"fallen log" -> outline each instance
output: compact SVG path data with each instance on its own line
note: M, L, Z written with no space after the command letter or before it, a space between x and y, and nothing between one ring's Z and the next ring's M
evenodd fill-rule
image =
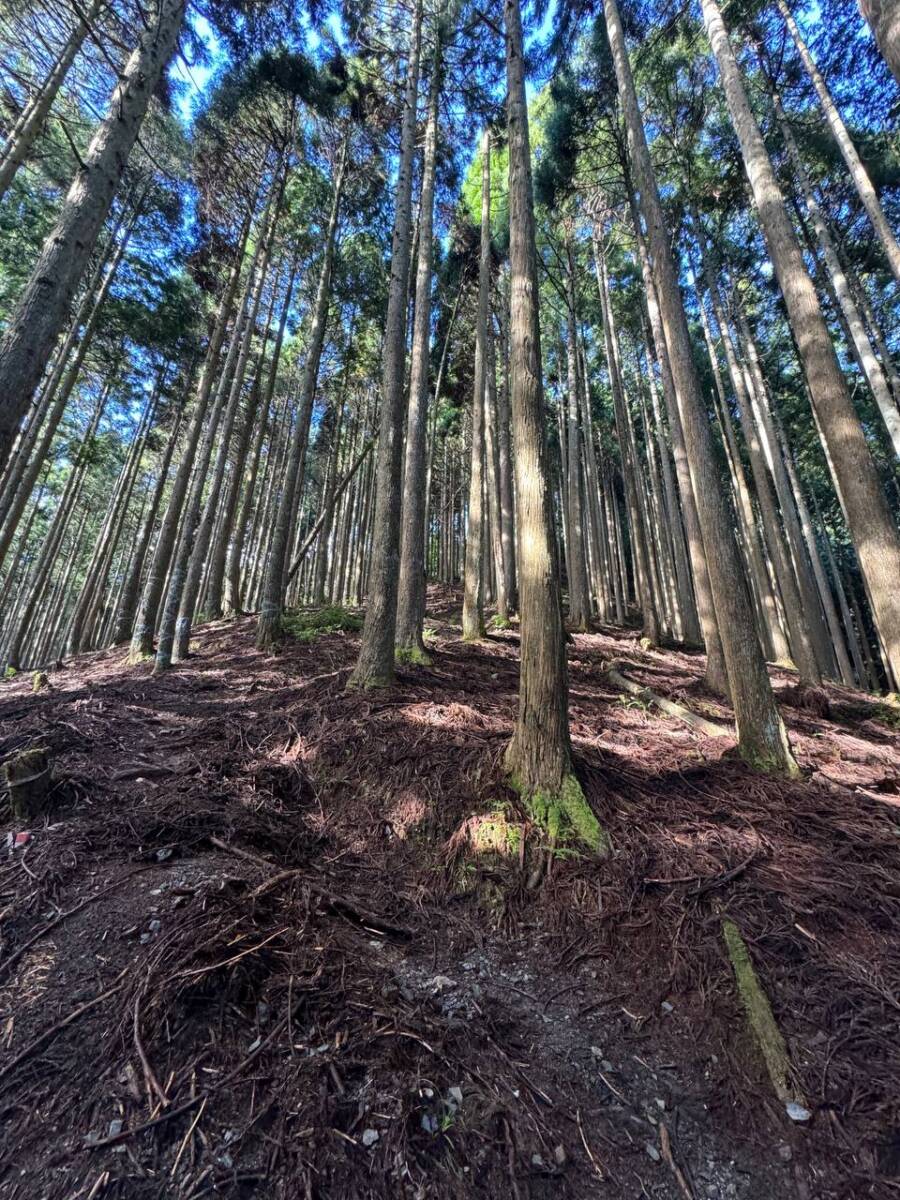
M682 705L659 695L649 689L627 678L611 666L607 671L607 676L611 682L631 695L655 705L668 715L676 718L707 737L721 737L732 736L732 730L725 726L708 720L692 712Z

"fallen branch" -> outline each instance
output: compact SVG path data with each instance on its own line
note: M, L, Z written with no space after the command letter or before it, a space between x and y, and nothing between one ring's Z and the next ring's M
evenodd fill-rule
M159 1116L141 1124L102 1139L90 1142L86 1148L92 1150L118 1144L152 1128L154 1128L188 1112L230 1083L240 1072L260 1055L282 1031L287 1024L287 1016L279 1021L266 1038L227 1075L221 1080L180 1105Z
M48 1042L60 1032L90 1010L120 990L123 985L122 981L127 972L127 967L120 974L111 988L81 1005L60 1021L46 1030L30 1043L17 1055L0 1069L0 1080L10 1074L24 1061Z
M792 1069L786 1043L774 1016L768 997L763 989L752 963L747 946L736 924L728 919L723 919L722 928L738 991L750 1028L766 1067L775 1094L782 1104L804 1104L792 1080Z
M627 678L618 671L611 667L607 671L607 676L611 682L621 689L638 698L655 705L668 715L679 720L708 737L732 737L732 731L726 727L695 714L682 705L663 697Z
M363 908L355 901L333 894L311 881L302 869L292 869L279 872L259 886L252 894L255 899L261 896L285 880L301 877L308 890L333 909L351 917L362 926L393 935L406 940L412 939L414 933L406 927L397 925L378 914ZM220 849L272 871L277 865L260 856L229 844L215 836L209 836L210 843Z

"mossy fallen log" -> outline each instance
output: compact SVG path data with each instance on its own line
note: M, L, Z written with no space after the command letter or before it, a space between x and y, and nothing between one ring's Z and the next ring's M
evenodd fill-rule
M631 695L655 705L668 715L676 718L707 737L721 737L732 736L733 731L724 726L706 719L692 712L684 706L659 695L647 688L627 678L611 666L607 671L607 676L611 682Z
M770 1003L752 963L747 945L734 921L724 918L722 922L722 930L738 991L754 1039L765 1064L774 1092L793 1119L805 1119L792 1114L806 1111L804 1101L795 1083L787 1045L776 1021Z

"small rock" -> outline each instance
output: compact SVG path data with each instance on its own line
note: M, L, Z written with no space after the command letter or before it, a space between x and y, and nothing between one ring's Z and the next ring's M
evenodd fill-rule
M160 849L156 853L156 857L158 861L164 861L171 857L173 852L173 847L165 847Z
M554 1148L554 1158L558 1166L563 1166L566 1162L566 1151L561 1143Z
M541 1155L536 1153L532 1155L531 1161L531 1165L538 1168L542 1168L544 1165L544 1161Z
M664 1099L658 1097L654 1099L657 1106L661 1111L665 1111L666 1103Z
M445 975L437 975L431 980L430 985L432 991L436 994L455 987L455 981Z
M141 933L139 940L141 944L148 944L152 940L152 936L149 932Z
M792 1121L799 1123L808 1122L812 1116L812 1112L799 1103L793 1101L786 1104L786 1110L787 1114Z
M598 1059L603 1059L603 1052L601 1048L593 1045L590 1048L592 1056Z
M781 1160L786 1163L791 1161L793 1156L792 1147L786 1144L782 1144L778 1150L778 1155Z
M154 919L149 922L148 928L150 932L154 934L159 932L161 929L161 923L158 919Z
M107 1137L114 1137L121 1133L123 1128L123 1121L120 1119L114 1119L110 1121Z
M645 1149L648 1156L653 1162L659 1162L661 1158L660 1152L653 1143L647 1142L645 1145Z
M462 1105L463 1099L462 1089L458 1086L454 1086L449 1089L448 1094L448 1102L454 1104L458 1107Z
M603 1071L607 1073L611 1072L615 1069L613 1064L610 1060L602 1059L601 1062L601 1067Z
M364 1130L361 1136L361 1140L364 1147L371 1148L380 1139L380 1134L375 1130L370 1128L365 1130Z
M674 1007L671 1003L667 1001L663 1001L660 1006L661 1011L666 1014L670 1014L674 1011Z

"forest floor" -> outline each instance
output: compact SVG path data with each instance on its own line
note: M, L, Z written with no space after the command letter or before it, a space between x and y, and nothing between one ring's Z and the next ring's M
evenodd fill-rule
M715 721L729 715L701 686L702 656L641 649L635 637L607 630L574 637L569 649L571 726L578 776L615 849L606 862L558 849L539 887L525 887L539 840L503 780L502 755L516 712L517 638L513 629L471 646L459 641L459 596L429 590L432 667L401 669L395 689L362 696L345 691L358 636L343 630L292 642L275 657L254 650L252 618L199 627L192 659L157 680L118 651L93 653L50 673L50 687L34 695L25 676L0 686L0 758L36 741L49 748L59 780L48 820L26 831L0 813L0 931L0 1197L22 1200L227 1196L292 1198L589 1197L743 1200L896 1197L900 1191L900 734L896 710L860 693L828 687L829 715L803 709L790 672L773 676L804 778L791 784L754 775L735 758L732 738L709 738L617 691L604 674L607 664ZM741 1008L721 931L726 915L741 929L786 1040L809 1121L794 1123L774 1095Z

